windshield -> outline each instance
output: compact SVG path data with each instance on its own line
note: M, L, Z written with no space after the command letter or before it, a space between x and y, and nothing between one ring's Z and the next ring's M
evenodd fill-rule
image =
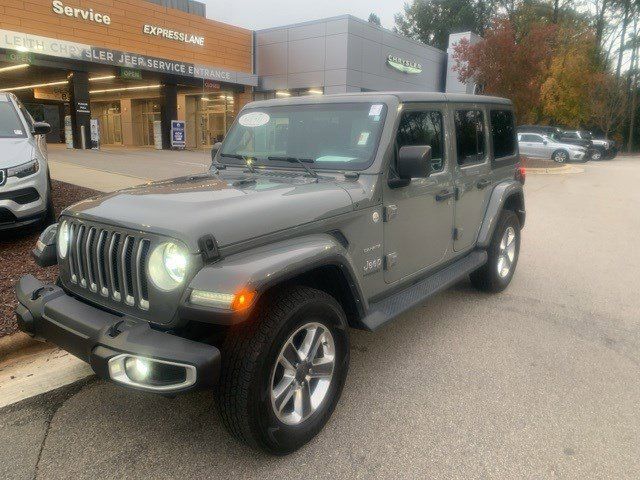
M23 125L12 103L4 101L0 101L0 138L22 138L26 136L26 133Z
M243 162L242 157L253 159L256 164L278 163L281 159L294 158L306 161L313 169L322 168L337 170L360 170L368 167L373 160L380 137L386 113L386 105L379 103L340 103L330 104L325 103L310 105L292 105L257 108L243 111L225 139L221 153L221 162L239 164ZM295 163L287 162L288 166L303 168Z

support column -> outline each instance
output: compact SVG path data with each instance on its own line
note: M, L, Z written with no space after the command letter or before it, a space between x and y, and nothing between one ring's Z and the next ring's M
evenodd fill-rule
M86 148L91 148L90 126L90 108L89 85L88 72L73 71L69 76L70 104L74 148L78 149L82 149L82 133L84 129L85 144Z
M178 120L177 95L177 85L173 84L163 84L161 89L162 101L161 111L162 133L162 145L163 149L171 149L171 120Z

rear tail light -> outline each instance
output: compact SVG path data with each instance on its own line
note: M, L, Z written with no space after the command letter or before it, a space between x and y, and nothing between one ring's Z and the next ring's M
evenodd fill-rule
M526 171L525 167L521 164L517 162L514 176L515 180L519 181L523 186L525 184L526 176Z

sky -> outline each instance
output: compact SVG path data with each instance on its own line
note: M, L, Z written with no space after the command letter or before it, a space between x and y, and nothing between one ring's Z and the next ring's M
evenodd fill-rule
M391 29L394 25L394 14L402 11L405 0L256 0L198 0L206 4L207 17L211 19L250 29L261 29L346 14L350 14L366 20L371 12L376 13L381 19L382 26Z

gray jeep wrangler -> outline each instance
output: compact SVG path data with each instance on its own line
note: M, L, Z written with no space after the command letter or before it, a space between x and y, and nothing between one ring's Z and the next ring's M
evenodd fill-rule
M376 330L438 292L469 276L473 285L484 292L500 292L510 283L517 263L525 209L512 103L500 98L432 93L368 93L254 102L244 107L222 144L215 147L210 173L149 184L85 200L63 211L58 223L42 233L33 254L40 265L59 265L59 281L46 285L29 275L19 280L17 317L21 330L56 344L89 363L98 376L135 389L172 395L195 388L215 386L220 415L228 430L240 440L278 455L298 449L320 431L338 403L349 365L349 328Z

